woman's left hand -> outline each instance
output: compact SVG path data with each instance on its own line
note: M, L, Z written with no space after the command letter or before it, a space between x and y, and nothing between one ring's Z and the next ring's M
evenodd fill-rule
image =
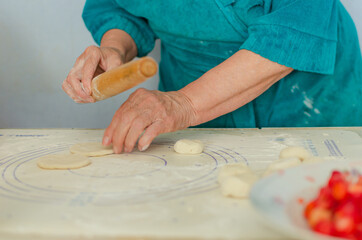
M148 90L141 88L130 95L128 99L116 112L111 123L104 133L103 144L106 145L113 143L113 148L115 153L128 152L132 151L139 137L138 145L138 149L142 151L146 150L156 136L162 133L170 132L186 128L192 125L196 118L196 114L189 99L182 92L162 92L154 90ZM145 129L145 133L141 136L141 135Z

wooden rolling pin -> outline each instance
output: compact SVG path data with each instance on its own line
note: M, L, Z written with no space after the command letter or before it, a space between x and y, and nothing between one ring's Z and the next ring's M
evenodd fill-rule
M147 79L155 75L157 71L157 64L152 58L148 57L144 57L134 61L130 62L108 71L101 74L96 77L92 80L92 97L97 101L103 100L116 95L125 91L143 82Z

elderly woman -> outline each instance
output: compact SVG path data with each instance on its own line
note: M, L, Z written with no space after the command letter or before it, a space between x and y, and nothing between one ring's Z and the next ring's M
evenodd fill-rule
M143 152L157 135L193 126L219 128L345 126L362 125L362 59L354 24L339 0L153 0L87 0L82 18L100 47L91 46L79 57L63 84L63 90L77 102L85 103L94 101L91 96L91 80L97 75L127 62L136 57L144 56L152 50L156 39L161 39L160 91L136 90L115 114L111 123L104 133L103 144L108 145L112 143L116 153L132 151L139 137L138 148Z

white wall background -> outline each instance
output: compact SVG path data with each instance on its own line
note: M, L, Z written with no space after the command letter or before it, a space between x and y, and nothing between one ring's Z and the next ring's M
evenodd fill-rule
M85 27L81 18L81 13L85 0L0 0L0 128L105 128L109 123L114 113L134 89L113 98L93 104L76 104L62 91L61 84L67 75L75 60L88 45L94 44L92 39ZM344 4L354 19L359 32L360 41L362 46L362 0L342 0ZM156 90L158 78L153 78L140 86ZM151 56L159 60L159 46L157 45Z

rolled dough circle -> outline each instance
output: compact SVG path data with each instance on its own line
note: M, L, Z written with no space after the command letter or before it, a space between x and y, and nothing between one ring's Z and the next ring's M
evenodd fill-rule
M203 152L204 147L203 143L199 140L181 139L176 142L174 146L174 150L178 153L183 154L199 154Z
M70 152L76 154L80 154L86 156L92 157L101 156L112 154L114 153L113 150L112 146L105 146L100 143L96 142L88 142L86 143L79 143L74 145L70 147Z
M45 169L53 169L53 170L57 169L61 170L70 169L75 169L84 167L90 164L91 162L86 156L75 154L53 154L49 155L43 156L37 159L37 163L38 167Z

